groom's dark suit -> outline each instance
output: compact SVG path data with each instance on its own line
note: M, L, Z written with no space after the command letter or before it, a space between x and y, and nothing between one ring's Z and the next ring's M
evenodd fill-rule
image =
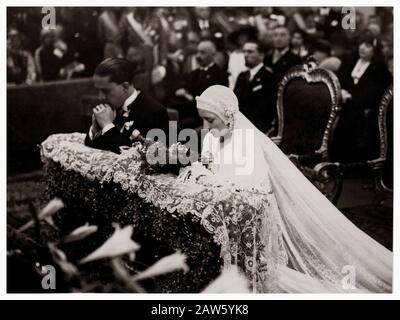
M102 134L91 139L88 133L84 142L87 146L99 149L112 151L116 153L120 153L119 146L131 146L134 141L131 137L132 132L137 129L144 138L148 131L154 128L159 128L165 132L167 140L168 142L168 114L166 109L159 103L143 92L140 92L136 98L127 108L129 112L128 116L117 115L113 123L116 126Z

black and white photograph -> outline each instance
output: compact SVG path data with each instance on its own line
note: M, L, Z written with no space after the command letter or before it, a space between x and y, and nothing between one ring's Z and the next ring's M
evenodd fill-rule
M315 298L334 293L341 297L362 294L391 294L396 292L394 260L397 230L394 225L393 97L394 6L315 6L268 6L268 1L252 7L244 1L231 5L218 1L212 6L142 5L134 6L32 6L6 6L5 54L6 102L6 213L4 219L6 294L70 294L74 297L95 294L133 294L132 299L143 294L240 294L240 298L262 294L317 294Z

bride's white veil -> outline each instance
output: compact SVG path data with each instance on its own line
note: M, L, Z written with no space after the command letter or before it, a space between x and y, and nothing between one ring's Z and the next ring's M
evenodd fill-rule
M365 233L360 230L335 207L297 168L279 148L264 134L255 127L238 109L237 99L231 90L222 86L211 86L197 100L199 109L211 111L218 115L226 123L233 124L234 131L241 131L252 130L254 134L254 154L250 155L254 161L254 169L251 174L245 177L232 177L236 184L247 184L251 181L262 186L262 181L270 180L272 188L278 207L278 221L288 259L288 265L279 268L277 283L281 292L391 292L392 286L392 253ZM232 144L238 144L233 139Z
M231 90L222 86L211 86L197 99L199 109L212 111L221 117L225 123L233 123L233 130L253 130L254 135L254 169L249 179L256 183L265 180L262 175L269 176L279 210L278 219L288 259L288 265L280 268L277 284L283 292L391 292L392 286L392 253L365 233L360 230L335 207L297 168L279 148L264 134L260 131L239 111L237 99ZM242 181L248 184L249 176L235 178L238 185Z
M288 267L282 268L278 284L283 292L293 292L391 292L392 284L392 253L357 227L349 220L306 178L288 158L269 138L255 127L241 112L237 111L234 117L234 129L252 129L255 133L255 145L257 150L261 149L265 162L256 161L254 176L260 176L264 172L270 176L273 190L278 204L281 230L289 261Z

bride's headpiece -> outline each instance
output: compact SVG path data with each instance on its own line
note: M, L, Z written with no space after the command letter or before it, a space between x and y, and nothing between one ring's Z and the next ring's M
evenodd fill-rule
M239 109L238 100L236 96L232 90L224 86L220 85L215 85L208 88L198 97L196 97L197 104L197 108L203 110L211 112L215 114L223 120L224 124L233 123L233 119L235 114Z

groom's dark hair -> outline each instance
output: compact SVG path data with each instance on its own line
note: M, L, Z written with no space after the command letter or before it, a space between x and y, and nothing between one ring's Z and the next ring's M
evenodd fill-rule
M110 76L110 82L114 82L118 84L125 82L132 84L133 82L134 71L134 67L132 63L125 59L119 58L107 58L98 65L95 70L93 74L103 77Z

